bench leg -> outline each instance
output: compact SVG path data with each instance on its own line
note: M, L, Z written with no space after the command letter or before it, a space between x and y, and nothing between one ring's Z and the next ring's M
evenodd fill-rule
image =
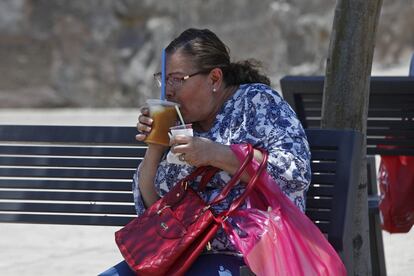
M372 271L372 275L386 276L386 271L384 251L383 242L382 231L380 223L379 213L374 211L369 214L370 239L370 249L371 257Z
M386 271L384 249L383 244L382 231L379 214L378 203L379 205L379 200L377 184L377 176L374 156L367 156L367 177L368 183L369 215L369 222L370 250L372 270L372 275L379 276L386 276Z

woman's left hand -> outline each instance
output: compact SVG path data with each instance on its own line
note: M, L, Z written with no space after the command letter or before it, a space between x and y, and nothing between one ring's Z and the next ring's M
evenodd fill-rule
M219 168L227 172L232 175L238 170L241 164L229 146L214 142L206 138L181 135L177 135L170 139L170 144L172 153L177 154L181 154L181 161L185 161L190 165L197 167L204 166L211 166ZM260 163L263 157L260 151L256 150L254 152L254 158ZM247 173L243 173L241 180L246 183L249 181L250 177Z
M180 154L180 160L186 162L191 165L195 167L212 165L214 161L215 153L218 147L223 146L210 140L206 138L199 137L195 137L183 135L176 135L170 139L171 151L175 154Z

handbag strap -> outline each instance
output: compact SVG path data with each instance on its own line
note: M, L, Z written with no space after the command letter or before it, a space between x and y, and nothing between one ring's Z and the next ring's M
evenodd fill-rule
M227 196L233 187L238 183L240 179L242 174L253 159L254 154L254 150L251 144L247 144L247 154L243 162L231 179L222 190L219 195L216 196L208 205L210 206L218 203L224 200ZM197 176L202 175L203 176L199 185L199 191L203 191L207 184L216 173L220 169L209 166L205 166L203 167L199 167L195 170L189 175L182 180L182 183L188 181L194 180ZM267 156L266 158L265 162L267 160Z
M236 172L231 179L222 190L219 195L214 198L209 204L209 205L213 205L218 203L225 199L233 187L237 184L240 179L242 174L253 159L254 154L254 150L252 146L253 145L247 144L248 149L248 152L242 164Z
M207 185L216 173L220 171L220 169L215 167L209 166L208 168L203 175L203 176L198 187L198 190L199 192L204 191Z
M203 166L197 168L190 174L180 181L183 182L195 180L194 179L202 174L203 176L200 182L198 190L202 192L208 183L212 178L220 169L210 166ZM223 189L222 192L224 196L223 199L227 196L232 187L237 183L241 175L247 166L253 158L253 147L249 144L247 144L248 148L248 153L245 159L242 164L233 176L231 180L229 181Z
M224 218L228 216L242 204L253 189L256 183L263 171L267 166L268 154L264 149L259 149L261 152L263 156L262 155L262 160L259 165L259 166L254 175L250 180L247 185L245 190L238 198L233 201L228 210L221 213L222 218Z

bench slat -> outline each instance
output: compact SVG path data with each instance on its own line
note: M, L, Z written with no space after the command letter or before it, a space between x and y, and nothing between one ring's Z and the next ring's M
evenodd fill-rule
M313 161L318 160L326 160L335 161L337 156L337 151L329 150L313 150L312 153L312 159Z
M370 109L368 112L368 116L374 118L413 118L414 116L414 110L406 110L399 108L401 109ZM316 117L320 118L322 113L321 114L321 109L314 109L305 108L304 113L306 117Z
M391 129L412 130L414 126L414 121L402 120L401 118L398 120L381 120L378 118L368 118L367 125L367 129L368 131L373 128L376 129L374 128L382 127ZM304 118L308 127L312 126L312 128L319 128L321 119L319 115L314 117L308 117Z
M337 165L336 163L330 162L326 162L318 163L312 162L311 164L311 168L312 172L327 173L333 173L336 171Z
M328 222L322 221L317 221L315 222L314 222L319 229L320 229L322 233L328 234L328 240L329 238L329 234L331 226L332 225Z
M414 145L412 140L401 138L397 138L392 137L388 138L367 138L367 143L374 145L397 145L413 147Z
M88 158L84 157L76 158L69 158L63 157L59 158L49 157L16 157L18 156L9 157L5 156L0 159L0 165L7 166L39 166L62 167L93 167L116 168L136 168L141 160L133 159L122 159L118 158L106 159Z
M0 141L23 142L40 142L61 143L71 143L73 144L88 143L99 145L100 144L120 144L137 146L138 144L143 145L143 143L139 143L135 140L135 136L137 133L136 127L120 127L92 126L62 126L40 125L0 125Z
M333 184L335 183L336 179L336 178L335 174L326 174L320 175L322 174L317 174L314 172L313 171L311 180L313 184L334 185Z
M333 185L336 183L337 179L335 172L331 172L325 173L320 172L312 171L311 180L312 184L332 185Z
M59 180L45 180L23 179L0 179L0 188L21 189L43 189L80 190L94 190L113 191L111 190L120 191L131 191L131 184L132 180L128 178L128 181L83 181L75 180L71 181Z
M323 175L312 173L311 182L314 184L325 184L323 185L329 184L333 185L335 183L336 179L336 175L332 174L325 174Z
M307 197L306 200L306 206L309 208L328 209L332 209L332 198L321 198L317 199L312 197Z
M69 168L65 169L57 168L41 168L43 167L35 168L10 168L0 167L0 175L10 177L42 177L46 175L52 178L88 178L121 179L131 179L136 169L127 169L123 170L119 169L105 169L83 168Z
M1 192L1 199L26 200L32 200L55 201L67 201L74 202L78 201L99 202L132 202L133 198L132 191L129 193L103 192L74 192L46 191L15 191L5 190Z
M315 209L307 208L306 213L307 216L313 221L321 221L330 222L331 220L331 210L321 209Z
M367 147L367 154L369 155L373 155L377 154L382 155L405 155L414 156L414 149L412 148L403 148L403 147L392 149L386 149L380 148L373 146L375 147Z
M375 94L371 95L369 104L371 110L380 109L395 109L400 110L406 108L411 109L412 105L414 101L411 94L401 94L390 91L393 96L392 98L387 95L377 95ZM305 104L304 110L321 110L322 100L320 92L318 93L310 93L303 89L300 91L298 91L294 94L295 100L300 101Z
M53 168L49 167L29 168L21 167L23 168L13 167L12 168L6 167L0 167L0 175L9 177L13 176L26 177L40 177L46 174L50 177L69 178L96 178L119 179L131 179L136 168L126 169L109 169L83 168ZM311 166L313 172L324 173L334 173L336 170L336 163L330 162L322 162L320 163L312 163Z
M8 203L0 202L0 211L26 212L35 213L39 212L44 213L79 213L112 214L124 214L132 215L136 214L135 209L133 205L121 205L87 204L67 204L45 203L22 203L10 202Z
M389 137L390 132L394 133L392 137L403 137L414 141L414 126L413 124L413 128L409 129L409 128L404 129L388 128L381 128L383 129L377 128L371 128L367 130L367 138L371 138L373 136L380 136Z
M86 225L109 226L124 226L136 216L95 216L87 215L89 216L71 215L41 215L19 214L8 214L0 213L0 221L4 222L15 223L25 223L48 224L78 225Z
M312 197L318 196L325 197L332 197L334 194L334 187L332 186L319 186L319 187L312 184L311 185L307 193L307 196Z
M136 157L140 156L143 157L145 153L146 147L142 146L134 147L115 147L113 148L89 145L81 146L83 147L70 145L65 146L37 145L20 145L10 144L4 145L4 144L0 146L0 154L19 155L39 155L62 156L87 156L91 157L95 156L108 157Z

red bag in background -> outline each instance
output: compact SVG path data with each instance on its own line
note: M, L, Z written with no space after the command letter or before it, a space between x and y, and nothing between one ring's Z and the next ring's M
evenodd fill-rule
M283 193L277 184L266 171L264 171L248 197L248 205L253 208L239 209L229 216L232 224L238 226L233 228L227 220L224 229L237 249L243 253L243 258L253 272L259 276L268 276L279 275L290 276L303 275L328 276L332 275L339 276L346 276L346 269L339 256L331 245L314 223ZM244 158L248 151L246 145L232 145L231 148L241 162ZM259 164L254 161L247 168L248 174L255 175Z
M391 233L406 233L410 230L414 223L414 156L381 156L379 172L380 202L379 206L383 229Z

